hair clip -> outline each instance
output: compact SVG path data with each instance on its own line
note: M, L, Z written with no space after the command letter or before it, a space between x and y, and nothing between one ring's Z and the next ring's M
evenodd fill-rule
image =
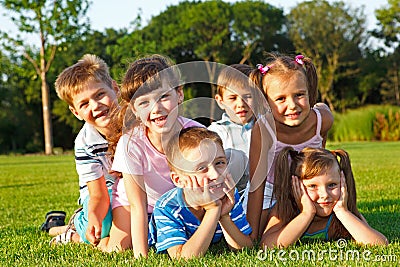
M300 54L299 56L298 54L295 58L295 62L296 62L300 65L304 65L304 60L303 62L304 56Z
M261 64L257 64L256 66L258 70L259 70L262 75L264 75L269 71L270 67L271 66L265 66L265 67Z

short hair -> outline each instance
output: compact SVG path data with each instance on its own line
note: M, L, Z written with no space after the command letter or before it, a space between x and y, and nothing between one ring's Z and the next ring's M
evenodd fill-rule
M74 96L83 90L88 83L92 81L101 82L112 88L112 79L109 73L109 69L107 65L104 60L95 55L89 54L85 54L78 62L62 71L57 78L55 83L55 87L58 97L69 104L71 106L73 106L73 100Z
M222 96L225 90L231 88L234 90L236 88L245 88L254 87L253 83L254 82L250 80L249 75L253 72L253 68L248 65L244 64L233 64L222 69L218 77L217 82L217 94Z
M168 145L165 149L165 154L167 158L168 164L172 171L182 171L181 169L177 168L174 162L178 159L180 155L187 150L192 149L199 147L202 141L206 140L210 140L215 143L219 145L223 148L223 144L222 140L216 132L211 131L204 127L189 127L181 130L178 134L174 135L168 143Z

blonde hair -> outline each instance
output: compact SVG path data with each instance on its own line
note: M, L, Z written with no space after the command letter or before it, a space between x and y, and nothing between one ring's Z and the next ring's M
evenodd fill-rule
M298 152L291 147L286 147L278 154L275 169L275 176L273 194L276 199L277 216L285 225L298 215L299 210L294 197L292 186L292 175L296 176L301 180L310 179L321 174L326 172L330 168L337 166L338 172L343 171L345 177L347 188L348 198L347 202L348 210L361 219L361 215L357 209L356 200L356 188L349 156L346 151L339 149L330 151L322 148L304 148L302 151ZM330 239L346 238L351 237L349 233L333 213L332 223L328 231L328 235Z
M265 73L261 73L259 69L255 69L249 76L256 84L260 84L264 94L267 95L271 80L271 78L278 78L284 81L291 79L294 75L299 74L303 76L305 80L307 87L308 91L309 103L311 107L317 103L318 95L318 78L317 74L316 69L311 59L307 57L303 57L302 60L303 64L300 64L295 60L296 56L281 55L277 53L276 54L270 53L266 61L266 66L270 67Z
M73 106L73 99L75 95L84 90L88 83L92 81L100 82L104 83L111 88L113 88L112 84L113 80L109 73L109 69L107 65L104 60L95 55L89 54L85 54L78 62L71 66L66 68L60 73L55 82L55 87L58 97L69 104L71 106Z
M221 139L218 134L203 127L190 127L183 129L177 134L172 137L165 149L165 154L167 158L168 164L172 171L180 171L180 169L175 166L175 162L184 151L192 149L199 147L202 141L206 140L210 140L215 143L219 145L223 148L223 143Z

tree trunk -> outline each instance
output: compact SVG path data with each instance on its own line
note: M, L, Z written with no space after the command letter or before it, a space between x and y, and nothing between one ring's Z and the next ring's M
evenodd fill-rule
M47 86L46 77L46 73L43 72L41 75L42 83L41 87L42 91L42 104L43 118L44 134L45 150L45 154L50 156L53 152L53 146L52 125L51 117L50 104L50 98L49 87Z

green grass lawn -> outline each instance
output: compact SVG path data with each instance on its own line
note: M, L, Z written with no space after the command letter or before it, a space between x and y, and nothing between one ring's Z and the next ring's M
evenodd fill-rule
M231 253L223 243L213 246L203 258L187 261L172 261L165 255L159 255L151 251L148 259L134 260L132 251L109 254L102 253L87 245L71 245L52 247L48 245L50 237L38 229L41 224L47 211L52 210L63 210L67 212L67 219L77 207L78 185L73 156L69 155L53 156L0 156L0 266L276 266L400 266L400 142L377 143L371 142L358 142L341 144L329 143L327 148L343 148L349 152L357 184L358 202L359 209L371 226L378 230L388 237L390 243L389 247L372 247L358 246L351 242L346 244L323 243L296 245L284 250L270 250L263 253L256 248Z

